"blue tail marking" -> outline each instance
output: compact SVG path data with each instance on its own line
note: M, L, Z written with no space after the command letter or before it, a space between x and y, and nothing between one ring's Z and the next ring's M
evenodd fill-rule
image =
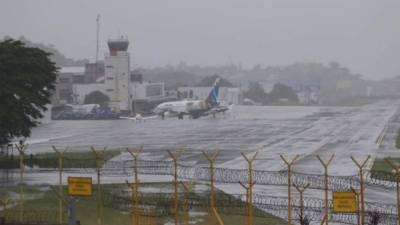
M208 98L206 100L211 106L215 106L219 105L218 101L219 89L219 78L217 78L211 91L209 94Z

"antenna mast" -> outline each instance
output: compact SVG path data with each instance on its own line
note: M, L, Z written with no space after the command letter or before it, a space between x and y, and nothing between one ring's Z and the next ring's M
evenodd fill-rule
M96 43L96 60L95 58L96 68L97 68L98 59L99 45L99 38L100 22L100 14L98 14L97 17L96 21L97 23L97 28Z

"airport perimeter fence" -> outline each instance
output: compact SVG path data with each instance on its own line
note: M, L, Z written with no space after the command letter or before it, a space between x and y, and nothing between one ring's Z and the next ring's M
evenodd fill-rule
M150 175L173 175L173 162L166 160L138 160L138 165L139 173ZM260 185L287 185L288 170L275 171L253 170L253 180ZM248 169L215 168L215 181L219 183L229 183L248 182ZM369 171L368 176L365 176L365 185L374 186L389 189L396 189L395 174L384 171ZM202 181L208 181L210 176L209 167L205 166L196 166L192 165L178 164L178 177L182 179ZM133 160L125 160L123 161L107 161L101 168L101 174L107 176L131 176L133 172ZM351 187L358 189L360 185L359 174L345 176L328 176L328 185L330 190L335 191L339 191L350 190ZM310 188L317 189L324 189L324 174L315 174L303 173L292 171L292 183L298 185L310 184ZM95 169L92 164L87 162L94 159L89 157L86 159L70 159L75 162L68 168L63 168L64 172L69 173L85 174L94 173ZM32 167L25 170L25 173L50 173L57 169L56 164L52 164L46 168ZM0 179L0 183L5 183L13 177L18 171L11 169L3 169Z
M288 198L255 194L253 200L253 205L258 209L254 213L254 217L271 217L263 212L265 211L275 216L283 218L287 217ZM234 194L236 195L224 196L217 199L216 206L220 213L226 214L246 216L246 207L242 204L246 197L245 195ZM152 193L152 201L141 200L139 204L152 208L156 216L173 216L171 209L174 197L172 193L159 193L157 198L156 194ZM382 216L379 224L385 225L396 224L397 216L397 209L395 205L366 202L366 218L368 222L371 213L377 213ZM324 214L324 200L316 198L308 198L303 200L303 213L312 221L320 221ZM104 202L104 206L128 212L132 206L132 199L126 195L122 196L117 194L108 194L103 197ZM355 214L347 213L330 213L329 221L346 224L357 224L357 218ZM196 195L192 195L188 198L190 209L204 209L209 210L209 201L203 197ZM291 200L294 214L294 221L298 221L301 206L299 197ZM145 193L140 196L140 199L145 199ZM184 196L180 196L179 199L184 199ZM330 200L329 204L332 208L332 203ZM179 203L182 207L183 202Z
M254 194L253 200L253 204L258 210L254 210L254 217L265 218L271 217L262 211L264 211L278 217L285 218L287 215L288 199L284 197ZM141 193L139 198L141 206L151 210L152 216L159 217L173 217L172 207L174 198L173 193ZM243 203L246 197L244 194L235 194L233 195L225 195L221 198L217 198L216 206L220 213L228 215L239 215L246 216L246 207ZM128 213L131 211L132 203L131 193L125 189L118 193L103 193L102 198L103 206ZM380 203L366 202L366 216L368 221L370 213L378 213L382 216L379 224L384 225L391 225L396 224L397 215L396 212L397 209L395 205L385 204ZM32 225L41 224L58 224L58 212L55 210L25 210L23 214L24 220L24 224ZM320 221L324 214L324 200L316 198L305 198L303 201L303 208L304 214L312 221ZM209 200L203 196L192 194L188 198L190 209L200 209L205 211L209 211ZM330 221L345 224L357 224L357 219L355 214L345 213L330 213ZM21 224L19 215L21 211L14 209L9 209L5 211L0 211L0 217L7 217L7 224ZM293 220L298 221L300 210L300 198L294 197L291 202L294 217ZM181 210L183 211L182 207L184 197L181 193L179 197ZM330 201L328 206L332 207L332 202ZM144 198L147 194L151 198ZM93 195L91 198L96 199Z
M288 198L264 195L254 193L252 201L255 207L262 209L272 214L283 218L287 216L288 205ZM165 160L156 161L150 160L138 160L138 174L169 176L173 176L174 172L173 161ZM209 182L210 178L210 168L206 166L187 165L183 164L177 164L177 177L181 180L190 180L198 182ZM133 175L134 160L125 160L123 161L107 161L100 167L100 176L110 176L125 177ZM271 171L253 170L253 179L257 185L279 185L284 186L288 185L288 171L284 170L278 171ZM249 182L248 173L247 169L214 168L214 178L215 182L224 184L228 183ZM381 220L380 224L396 224L397 212L397 206L388 204L367 202L365 204L365 210L367 218L369 213L378 212L381 216ZM360 189L360 182L358 174L350 176L328 176L328 186L330 191L348 191L352 188L356 189ZM365 182L366 186L380 187L386 189L394 189L396 186L395 175L387 172L374 171L367 174ZM303 185L310 184L309 188L318 189L324 189L324 175L292 172L291 180L294 185ZM304 199L304 213L314 220L320 221L324 214L324 209L325 200L308 197ZM63 173L80 174L95 174L97 169L88 167L87 159L74 159L74 168L64 168ZM329 213L329 221L350 224L354 224L358 221L356 214L336 213ZM225 199L217 202L217 206L221 208L221 212L238 214L246 212L244 208L235 205ZM117 207L113 203L117 200L125 202L125 210L128 210L132 203L132 199L128 197L115 196L104 196L104 206ZM2 170L2 185L15 185L18 181L14 183L9 181L15 181L19 171L15 170ZM33 167L24 169L25 174L50 173L58 172L56 167L43 168ZM292 208L294 216L298 214L300 209L300 199L293 197L291 201ZM201 202L197 199L190 199L190 205L193 207L209 207L208 203ZM160 210L164 207L160 207L158 213L168 215L172 214L170 210ZM45 212L37 212L37 219L34 221L40 221ZM244 199L245 195L232 195L234 199ZM170 198L165 204L166 208L170 209L172 200ZM331 211L332 203L330 200L329 205ZM163 199L168 199L168 196L164 196Z
M174 170L172 161L138 160L138 171L140 174L153 175L159 175L172 176ZM288 170L275 171L253 170L253 180L260 185L279 185L283 186L287 185L288 179ZM215 174L215 181L218 183L238 183L239 181L244 183L248 182L248 169L219 168L214 168ZM206 166L196 166L192 165L178 164L178 178L183 179L208 182L210 175L210 169ZM133 173L133 160L126 160L124 161L108 161L100 168L101 175L108 176L131 176ZM396 189L395 174L383 171L370 171L366 177L364 183L368 186L373 186L388 189ZM351 186L357 190L360 186L359 174L345 176L328 176L328 186L331 191L343 191L350 190ZM324 175L320 174L312 174L297 172L293 171L291 177L292 183L296 185L301 185L310 184L309 188L316 189L324 189ZM95 168L87 168L87 159L81 159L74 163L74 168L63 168L64 173L89 174L97 172ZM25 169L25 173L48 173L55 172L55 168L34 168ZM3 174L1 180L5 182L18 174L18 170L3 170Z

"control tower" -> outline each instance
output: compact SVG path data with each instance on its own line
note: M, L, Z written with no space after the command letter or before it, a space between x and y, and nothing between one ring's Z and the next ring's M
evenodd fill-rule
M111 107L118 111L125 111L130 110L131 106L131 102L130 83L129 81L130 77L130 56L128 52L129 40L121 36L121 38L113 39L109 39L107 43L109 48L109 54L106 54L105 61L105 81L106 93L110 99L110 107Z
M117 52L127 52L127 51L129 44L129 40L122 37L119 39L109 39L107 43L109 48L110 54L111 56L115 56L119 53Z

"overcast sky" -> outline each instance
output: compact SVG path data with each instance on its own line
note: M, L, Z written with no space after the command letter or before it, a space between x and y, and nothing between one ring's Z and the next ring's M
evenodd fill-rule
M62 1L50 0L0 0L0 37L7 35L17 38L22 35L35 42L49 43L53 44L68 57L95 59L96 15L101 13L100 49L102 58L106 50L106 40L121 34L129 36L131 44L129 50L133 58L134 64L140 66L152 66L178 63L185 60L188 64L213 65L217 64L240 63L247 68L257 64L266 65L284 65L299 61L315 61L325 63L336 60L356 73L360 73L371 79L400 75L400 0L156 0L103 0L66 0Z

